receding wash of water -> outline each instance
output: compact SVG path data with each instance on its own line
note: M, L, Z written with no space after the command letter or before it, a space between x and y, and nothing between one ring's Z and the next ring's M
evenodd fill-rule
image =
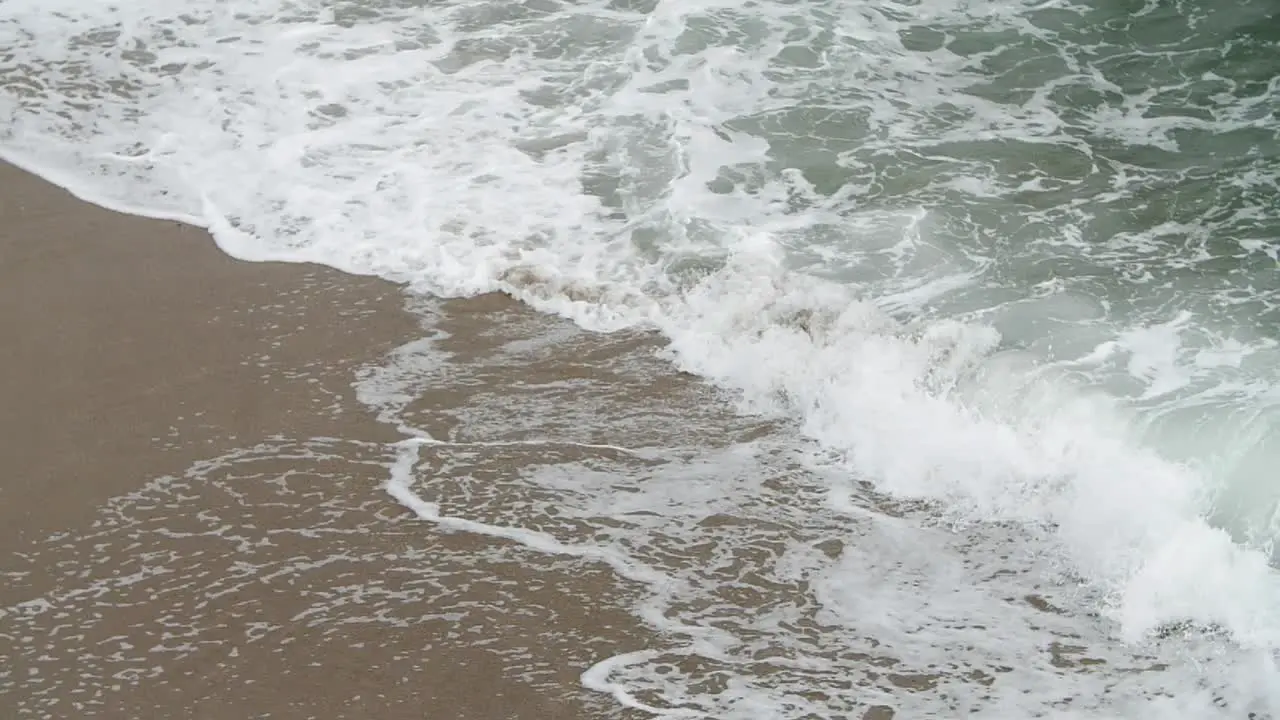
M500 290L596 332L648 328L665 337L669 362L733 394L744 412L772 415L796 428L789 451L816 492L794 495L790 517L843 517L785 553L774 572L807 579L810 625L742 608L738 639L708 635L687 647L722 664L720 684L696 683L644 656L605 659L583 682L656 714L726 718L840 717L838 685L806 688L805 668L839 668L870 643L921 664L1004 668L995 674L911 693L906 717L1280 718L1280 578L1273 559L1280 528L1280 11L1274 0L146 0L4 0L0 5L0 155L104 207L202 225L230 255L252 260L310 261L402 282L415 293L455 297ZM575 548L638 583L659 583L645 620L693 633L670 594L709 592L605 548ZM1024 653L1074 636L1096 662L1086 673L1031 661ZM1005 600L1033 582L1050 588L1056 613L1010 613ZM789 671L758 672L741 649L748 635L790 659ZM875 527L832 559L813 549L844 524ZM394 477L389 488L429 520L433 511ZM867 497L916 509L893 518ZM729 503L755 513L748 491Z

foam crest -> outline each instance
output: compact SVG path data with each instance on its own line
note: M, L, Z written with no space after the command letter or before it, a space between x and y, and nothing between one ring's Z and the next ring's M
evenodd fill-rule
M741 390L753 409L788 411L805 418L805 431L828 448L839 450L850 471L894 495L939 501L953 517L1021 521L1046 526L1058 539L1076 569L1114 599L1115 615L1131 638L1191 618L1233 629L1249 642L1269 646L1279 641L1275 601L1280 592L1264 554L1233 544L1227 534L1206 524L1210 497L1199 474L1143 448L1135 429L1111 397L1083 392L1053 374L1037 373L1032 359L998 350L998 337L987 327L940 323L911 332L835 287L816 290L811 282L789 286L759 269L765 264L753 256L754 283L745 269L725 272L729 288L712 281L703 285L705 316L681 324L699 332L671 330L674 355L684 367ZM754 303L725 304L725 297L751 298Z

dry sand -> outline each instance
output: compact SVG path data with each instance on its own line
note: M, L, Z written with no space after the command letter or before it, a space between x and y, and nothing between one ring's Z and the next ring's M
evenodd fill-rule
M596 660L646 643L625 606L626 592L607 569L531 555L489 538L442 532L404 511L381 490L396 433L354 400L353 372L421 333L395 286L318 267L237 262L223 255L200 229L107 213L11 167L0 167L0 386L5 400L0 420L0 716L23 718L510 718L619 717L610 698L583 690L578 675ZM539 333L548 324L501 297L443 304L456 351L484 353L487 336L522 321ZM418 407L426 424L447 434L485 402L485 393L519 393L524 369L505 378L470 378L460 387L441 387ZM589 452L569 446L469 457L475 471L495 478L538 453ZM527 372L544 376L584 371L550 361ZM643 338L623 339L622 351L649 355Z

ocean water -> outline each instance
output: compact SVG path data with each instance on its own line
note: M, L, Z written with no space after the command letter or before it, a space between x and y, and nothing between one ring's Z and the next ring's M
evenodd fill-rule
M365 399L406 432L387 490L425 519L600 563L654 592L635 612L701 662L700 671L658 656L602 658L582 682L655 715L760 718L842 717L880 701L913 717L1267 717L1280 714L1280 584L1274 549L1280 533L1280 371L1280 202L1280 5L1251 0L1038 2L819 0L430 1L6 0L0 4L0 155L106 207L206 226L226 252L245 259L319 262L404 283L411 292L448 298L498 290L595 332L657 331L671 368L696 374L734 397L742 413L780 421L776 438L717 448L621 448L672 467L599 483L588 468L524 481L577 498L592 519L638 512L662 519L569 539L519 526L517 517L447 517L413 487L418 452L437 441L399 412L443 361L423 339L362 380ZM754 588L802 595L751 606L692 557L642 553L659 536L687 548L710 542L716 569L751 564ZM876 661L872 648L912 659L923 671L874 691L839 683L842 672ZM789 492L743 480L781 474L796 478ZM738 522L714 526L687 520L693 508ZM1090 662L1056 662L1069 644ZM764 560L731 548L773 547Z

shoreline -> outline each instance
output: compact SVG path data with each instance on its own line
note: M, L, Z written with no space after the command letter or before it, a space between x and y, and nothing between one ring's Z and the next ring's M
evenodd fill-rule
M0 414L0 569L0 649L0 702L21 717L172 718L281 717L420 718L444 707L456 719L624 717L608 695L584 689L578 676L599 659L634 647L639 641L608 568L573 573L485 536L453 533L419 520L382 490L398 433L358 401L352 379L424 331L399 286L311 265L242 262L224 254L204 231L180 223L128 216L93 206L16 167L0 164L0 321L12 338L0 352L0 390L8 400ZM485 353L505 318L554 325L503 296L444 302L440 321L465 335L461 351ZM551 619L572 648L531 665L526 658ZM450 401L464 391L445 385L420 399L448 419ZM498 459L512 473L531 459ZM373 597L383 609L362 613Z

